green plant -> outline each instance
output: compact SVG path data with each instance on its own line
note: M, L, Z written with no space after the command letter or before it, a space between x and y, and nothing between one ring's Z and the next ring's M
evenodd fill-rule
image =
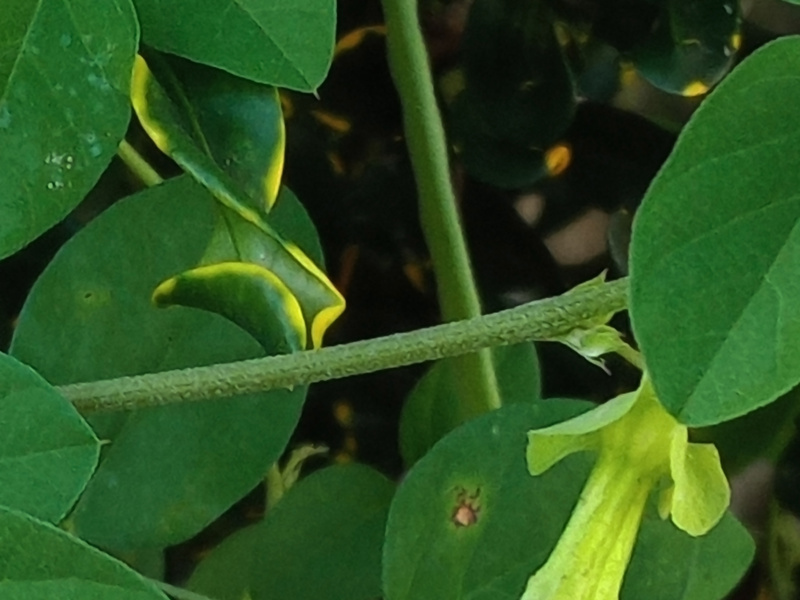
M646 194L634 226L630 281L592 280L561 296L483 317L459 222L448 162L449 151L413 3L384 0L390 62L404 109L406 138L419 189L420 216L432 257L443 320L459 322L386 338L321 349L325 332L344 310L344 298L326 276L318 233L299 200L281 184L286 136L277 87L313 93L330 67L336 18L333 0L224 2L131 0L13 0L0 24L0 254L10 256L65 218L87 194L116 154L146 188L111 206L65 244L32 289L15 329L9 354L0 356L0 473L0 598L313 598L462 598L714 600L734 587L753 558L754 542L727 509L728 485L715 446L689 441L689 428L707 428L744 416L781 398L800 381L797 236L799 178L795 156L800 38L789 37L767 44L738 66L701 105ZM571 77L544 4L477 1L468 33L466 80L449 108L450 131L464 165L479 177L514 188L537 178L554 157L546 151L575 112ZM297 480L303 461L317 451L300 448L281 463L311 382L444 357L413 392L402 427L403 454L411 470L399 486L365 465L333 466ZM715 1L720 18L681 10L693 2L665 3L672 27L694 40L684 45L661 26L629 55L642 73L667 90L686 93L705 91L725 75L739 42L737 10ZM579 399L539 399L536 359L520 341L558 340L594 361L615 352L643 371L639 388L596 407ZM162 582L162 549L193 537L266 478L269 509L265 519L228 537L197 569L184 590ZM165 180L126 138L131 105L148 136L184 173ZM498 31L505 33L522 69L497 73L483 60ZM640 355L609 324L612 315L628 307ZM523 117L554 107L560 118L547 132ZM529 71L544 63L543 80L558 82L544 95ZM758 452L778 433L772 424L754 434ZM782 402L781 415L790 426L797 402Z

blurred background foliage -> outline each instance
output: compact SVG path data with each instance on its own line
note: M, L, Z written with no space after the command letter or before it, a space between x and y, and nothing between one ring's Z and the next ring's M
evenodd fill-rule
M668 155L681 128L709 90L747 54L777 36L800 32L800 7L773 0L597 0L420 0L420 12L452 152L453 174L477 279L487 312L559 293L607 268L614 277L627 273L627 250L633 216L647 186ZM402 115L386 62L384 28L378 0L339 0L338 33L333 66L317 96L280 92L287 132L284 181L304 203L319 231L330 275L349 306L326 338L329 345L435 325L438 313L431 269L416 214L415 186L402 134ZM740 514L776 548L771 563L783 599L792 597L800 550L800 453L792 422L798 405L793 396L753 418L696 435L717 441L733 475L768 460L767 475L756 471L753 498L744 493ZM397 430L403 403L427 367L415 366L312 386L294 442L328 445L329 456L311 461L366 462L394 478L403 472ZM21 252L0 262L0 349L7 349L16 317L34 280L65 241L107 206L142 187L120 162L115 160L87 199L64 221ZM601 400L632 386L637 376L622 361L609 360L610 376L559 345L539 345L542 395ZM236 526L260 517L264 493L256 491L201 537L173 551L167 565L176 580L187 573L198 556ZM127 138L166 176L180 170L153 147L135 121ZM774 474L778 500L765 515ZM756 597L747 588L740 597Z

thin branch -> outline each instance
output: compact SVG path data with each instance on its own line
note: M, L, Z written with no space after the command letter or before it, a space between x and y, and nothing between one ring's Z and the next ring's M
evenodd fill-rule
M382 0L383 11L386 24L389 65L403 107L404 129L418 190L420 219L436 277L439 302L444 322L478 317L481 313L480 300L473 276L466 244L460 222L448 161L448 148L438 107L426 48L419 24L417 2L406 0ZM460 358L455 366L461 374L455 384L465 414L474 416L500 406L500 395L490 351L486 349Z
M123 139L118 148L117 153L119 157L125 164L139 179L145 186L150 187L157 185L163 182L163 178L158 173L150 164L130 143Z
M102 411L133 410L176 403L217 399L340 378L473 352L479 349L528 341L554 339L599 316L617 312L627 307L627 278L598 286L574 290L558 297L541 300L492 314L401 334L297 353L223 364L87 383L73 384L57 388L84 414Z

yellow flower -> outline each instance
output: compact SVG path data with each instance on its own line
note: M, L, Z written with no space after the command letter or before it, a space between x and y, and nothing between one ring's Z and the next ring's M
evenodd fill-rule
M729 487L721 467L717 450L713 445L689 443L687 428L678 422L660 404L647 377L636 392L625 394L571 420L546 428L529 432L527 459L530 473L537 476L570 453L586 450L597 451L598 457L565 529L546 563L529 580L521 600L617 600L649 495L656 488L660 489L659 512L662 518L671 517L676 526L693 536L705 535L722 517L730 501Z

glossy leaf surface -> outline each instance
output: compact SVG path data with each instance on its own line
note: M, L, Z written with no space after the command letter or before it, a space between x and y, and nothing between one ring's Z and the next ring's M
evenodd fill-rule
M273 598L291 598L295 600L315 600L322 594L328 600L369 600L380 595L381 549L388 510L395 486L380 474L362 465L333 466L314 473L296 484L267 515L263 522L238 533L219 547L198 568L190 582L191 589L224 600L240 599L248 596L254 600Z
M223 207L213 242L203 259L204 264L234 261L252 262L269 271L295 296L300 305L313 346L319 347L325 330L344 310L344 300L318 266L296 245L282 237L265 219L265 213L274 201L256 200L241 192L239 184L216 162L193 107L180 105L187 95L173 91L173 98L156 79L141 58L136 65L133 88L133 104L146 130L159 147L213 194Z
M662 13L647 41L632 52L631 58L636 69L654 85L669 92L692 96L705 93L723 77L731 67L740 44L738 3L733 0L669 0L662 9Z
M277 199L283 169L285 134L281 104L276 88L237 77L224 71L150 51L145 54L157 83L150 79L143 62L139 61L137 82L143 83L134 87L134 107L150 130L161 129L166 140L156 136L155 141L163 151L169 153L190 172L205 171L225 173L242 193L243 199L253 210L268 212Z
M198 263L214 231L217 205L202 188L186 177L173 180L117 203L73 238L60 252L37 283L22 312L11 351L41 371L52 382L65 383L239 360L263 354L255 340L237 327L212 313L179 307L158 310L151 302L151 293L159 282ZM177 405L127 414L99 415L90 420L99 435L112 441L71 519L81 537L114 549L170 545L194 535L256 485L282 451L299 417L305 390L299 389L243 396L224 402Z
M2 598L22 599L57 598L97 600L166 600L164 596L155 587L125 565L58 528L21 513L0 506L0 547L5 548L0 554L0 594Z
M64 218L83 198L96 182L112 158L129 122L129 94L131 71L138 43L138 28L131 0L12 0L3 4L3 16L0 20L0 173L0 258L12 254Z
M433 365L417 384L406 400L400 422L400 448L405 464L410 467L420 458L441 438L465 420L458 404L458 396L453 392L458 374L451 361L443 360ZM541 386L538 360L534 346L526 343L513 346L493 347L492 354L503 404L540 400Z
M540 476L529 476L524 457L527 431L561 422L589 408L588 403L555 399L536 403L512 404L465 424L448 435L412 468L397 492L390 511L384 550L384 593L387 600L516 599L521 596L528 578L546 561L564 527L587 476L593 458L589 453L568 457ZM646 518L639 536L646 542L635 547L628 577L632 580L623 591L622 600L675 600L674 590L688 590L680 599L716 600L737 582L753 555L753 543L742 527L728 516L704 538L693 538L674 528L667 529L655 514ZM711 577L706 565L722 560L726 566ZM681 563L681 568L668 569L661 566Z
M94 471L99 457L99 442L87 424L64 398L35 372L5 354L0 353L0 422L4 428L0 443L0 504L23 511L40 519L55 523L61 520L73 505Z
M795 150L800 140L800 119L794 103L800 92L800 38L786 38L767 45L743 62L702 105L679 138L676 148L650 188L634 224L631 264L631 313L636 334L661 402L681 421L690 425L709 425L734 418L775 400L800 380L800 288L798 284L800 241L800 179Z
M142 27L143 41L154 48L222 69L251 80L301 91L315 91L328 71L333 52L336 16L334 0L304 0L300 2L287 2L283 0L221 0L213 2L202 0L134 0Z

